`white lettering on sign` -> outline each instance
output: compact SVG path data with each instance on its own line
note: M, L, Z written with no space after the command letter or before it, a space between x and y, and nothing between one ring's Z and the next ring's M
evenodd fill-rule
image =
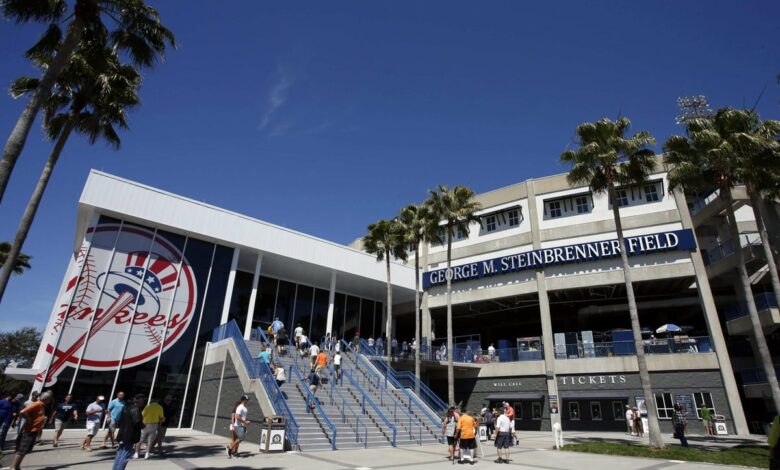
M582 385L613 384L621 383L622 384L626 383L626 379L625 375L591 375L587 376L563 376L559 377L559 381L560 385Z

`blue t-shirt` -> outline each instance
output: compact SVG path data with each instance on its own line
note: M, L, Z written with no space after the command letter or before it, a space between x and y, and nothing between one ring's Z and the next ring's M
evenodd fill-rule
M13 414L16 410L14 405L8 400L2 399L0 402L0 423L12 422L11 421L13 417Z
M124 401L118 399L114 399L108 404L108 409L112 420L117 421L119 420L126 405Z
M275 334L277 334L279 330L283 328L285 326L284 325L281 321L277 320L276 320L272 322L271 326L274 333Z
M258 358L262 361L260 362L269 363L270 363L271 354L266 349L258 354Z

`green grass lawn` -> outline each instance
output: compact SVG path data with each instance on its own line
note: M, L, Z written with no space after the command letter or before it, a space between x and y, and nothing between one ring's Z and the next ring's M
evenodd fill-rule
M642 457L677 460L703 462L727 465L736 465L763 468L768 468L768 446L737 446L721 450L704 450L671 446L661 450L655 450L645 446L623 444L619 443L599 442L592 443L572 444L563 446L564 451L583 452L612 455Z

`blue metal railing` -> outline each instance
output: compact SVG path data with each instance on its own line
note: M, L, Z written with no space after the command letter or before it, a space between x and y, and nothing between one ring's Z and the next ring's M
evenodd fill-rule
M305 391L304 401L308 413L313 413L312 407L319 413L326 426L331 430L331 445L333 450L336 450L337 430L324 411L316 397L311 391L307 383L304 379L297 365L294 364L290 366L290 377L296 376L303 391Z
M354 422L355 442L360 442L360 428L363 427L363 438L364 448L368 448L368 427L365 419L361 420L361 415L354 411L350 403L354 402L354 399L350 399L344 396L338 384L338 377L335 371L329 365L326 372L331 376L332 383L328 390L328 396L330 400L330 404L338 409L340 404L341 417L342 423L349 424L349 418L352 418Z
M235 321L231 321L216 328L212 335L212 343L227 339L232 339L250 378L259 379L274 409L275 413L286 418L286 436L292 447L298 447L298 440L299 426L288 406L287 402L276 381L269 364L264 363L257 358L253 358L249 350L238 326Z
M262 327L257 327L256 330L258 338L266 345L271 344L266 332Z
M760 311L772 308L778 308L778 304L773 292L765 292L754 294L754 300L757 311ZM746 305L731 305L725 308L725 316L727 321L736 319L748 315L748 310Z
M763 366L758 368L747 369L739 372L742 379L743 385L762 384L768 382ZM776 364L774 367L776 376L780 376L780 365Z
M361 405L361 410L365 415L367 410L366 405L367 405L374 410L375 414L385 425L388 429L392 431L392 436L391 445L395 447L397 440L397 428L388 418L370 397L362 386L358 382L353 375L351 370L347 369L342 369L342 377L346 377L347 379L360 396L358 398Z
M370 362L375 367L397 388L404 390L408 388L416 391L418 387L421 395L417 395L433 412L443 416L448 407L425 383L418 379L412 373L407 371L401 372L397 371L383 360L376 358L371 358Z
M591 358L635 355L636 351L635 341L613 341L607 342L569 344L556 346L556 359L568 359ZM685 353L704 353L713 352L711 340L707 335L699 337L689 337L684 339L660 338L644 341L644 352L648 355Z

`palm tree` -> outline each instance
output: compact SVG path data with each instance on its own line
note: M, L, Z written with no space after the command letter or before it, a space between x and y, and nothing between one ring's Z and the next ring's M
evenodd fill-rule
M30 269L31 267L28 261L32 258L30 256L23 253L19 253L17 257L12 270L14 274L21 275L25 269ZM12 245L7 242L0 242L0 266L5 265Z
M439 233L438 220L431 217L431 213L428 206L424 205L411 204L401 209L400 220L403 227L404 239L406 243L414 249L415 255L415 342L416 346L415 353L415 360L416 392L419 393L421 340L420 333L420 290L419 253L421 244L431 240L438 240Z
M160 16L157 10L145 4L143 0L73 0L71 10L65 0L34 1L26 0L0 0L0 14L6 18L20 23L37 22L46 22L50 25L40 39L26 54L32 60L53 56L38 83L37 88L29 93L29 99L5 145L0 163L0 203L3 196L15 164L21 153L37 114L48 98L59 75L70 61L71 57L84 43L105 45L125 53L139 67L151 67L158 58L162 58L167 45L175 47L174 35L160 22Z
M625 136L631 124L629 119L623 117L613 121L605 117L594 123L584 123L577 126L576 133L579 147L576 151L568 150L561 154L560 160L571 167L567 180L573 186L588 185L593 193L607 193L612 208L615 227L619 244L630 318L634 339L640 379L648 412L649 435L651 447L658 448L664 447L659 425L644 349L630 269L625 245L616 186L642 184L656 166L655 153L648 147L656 144L654 138L647 131L640 131L630 137Z
M452 309L452 275L451 265L452 257L451 248L456 229L468 235L470 222L482 223L476 213L481 207L480 203L474 200L475 194L470 188L463 186L456 186L448 189L445 185L439 185L437 190L429 190L430 196L425 204L430 208L432 218L437 221L437 225L442 223L447 243L447 257L446 284L447 322L448 400L450 404L455 404L454 383Z
M686 123L686 136L671 136L664 145L665 161L670 166L669 179L670 190L680 187L689 190L716 187L725 206L728 228L732 242L736 244L735 254L740 288L744 294L760 361L764 369L775 406L780 406L780 390L769 350L757 310L739 239L739 229L736 221L731 188L742 181L750 184L755 182L755 169L745 170L754 166L764 154L757 155L756 162L746 163L747 149L754 148L756 138L745 130L757 127L749 112L722 107L709 119L695 119ZM768 264L774 262L770 249L767 259ZM758 191L756 186L749 191Z
M91 145L101 138L117 149L121 143L115 128L127 129L126 111L139 104L138 91L141 81L140 75L133 66L121 64L116 52L101 48L83 49L71 57L71 61L60 75L52 94L45 104L45 127L49 138L56 141L20 222L13 245L0 275L0 297L1 301L16 260L22 248L54 168L69 137L73 131L86 135ZM12 89L17 93L34 93L38 86L38 78L22 77L13 82Z
M387 317L386 321L387 355L388 365L391 361L392 329L392 291L390 261L392 257L399 260L407 261L406 243L404 239L403 228L397 219L391 220L381 220L367 226L368 233L362 239L365 251L376 255L378 261L384 260L386 264L387 294Z

